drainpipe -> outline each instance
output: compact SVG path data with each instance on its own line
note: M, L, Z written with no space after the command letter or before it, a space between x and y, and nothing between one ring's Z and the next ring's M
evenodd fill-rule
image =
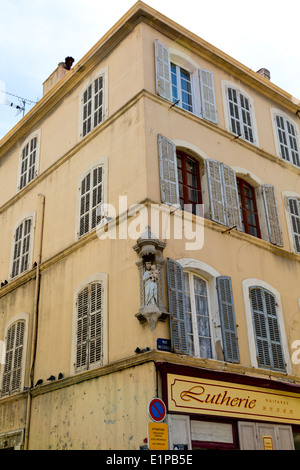
M30 424L32 399L31 390L34 385L34 369L36 354L37 337L38 327L38 308L39 304L40 284L40 267L42 255L42 247L43 237L44 223L45 201L45 196L39 193L38 195L40 199L39 203L40 219L40 232L38 242L37 260L36 261L37 264L36 269L36 275L33 318L32 331L32 336L30 358L30 388L28 392L27 400L26 417L26 423L24 441L24 450L28 450Z

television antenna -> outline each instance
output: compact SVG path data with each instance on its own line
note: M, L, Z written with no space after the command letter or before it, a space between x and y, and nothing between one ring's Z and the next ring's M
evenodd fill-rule
M1 91L7 95L14 96L12 97L18 98L19 101L19 105L7 99L4 100L3 104L10 106L17 109L17 113L16 116L23 112L23 118L25 114L26 105L38 104L37 103L37 101L33 101L19 96L5 91Z

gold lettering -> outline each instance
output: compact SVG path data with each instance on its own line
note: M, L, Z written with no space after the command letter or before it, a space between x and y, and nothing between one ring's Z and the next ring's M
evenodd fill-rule
M203 386L198 385L191 388L180 393L180 398L184 401L189 401L194 400L201 403L212 404L223 406L222 405L233 407L237 406L240 407L252 409L256 406L256 400L250 400L249 395L248 398L232 397L228 395L227 390L224 391L223 394L219 393L218 395L207 393Z
M205 391L204 387L200 386L196 386L194 387L193 387L189 390L181 392L180 397L183 401L190 401L190 399L192 399L200 402L202 403L205 401L195 397L200 396L205 392ZM194 391L199 389L201 391L197 392L196 391ZM187 396L187 400L186 398Z

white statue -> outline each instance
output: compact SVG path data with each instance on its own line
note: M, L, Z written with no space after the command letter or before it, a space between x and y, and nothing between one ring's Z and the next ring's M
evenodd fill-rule
M145 299L145 305L156 304L157 304L158 292L158 285L157 285L159 277L159 272L154 264L153 265L149 262L146 263L146 268L145 272L143 276L144 285Z

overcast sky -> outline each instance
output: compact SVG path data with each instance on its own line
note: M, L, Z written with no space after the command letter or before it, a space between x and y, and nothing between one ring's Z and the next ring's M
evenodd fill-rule
M135 0L110 0L106 2L102 0L0 0L0 139L23 117L9 103L20 105L19 100L8 93L36 101L42 98L42 83L67 56L73 56L77 63L93 46L136 2ZM241 0L148 0L144 2L242 63L254 71L264 67L270 70L272 82L300 100L300 58L299 35L300 0L253 0L249 2ZM26 106L27 111L32 107Z

